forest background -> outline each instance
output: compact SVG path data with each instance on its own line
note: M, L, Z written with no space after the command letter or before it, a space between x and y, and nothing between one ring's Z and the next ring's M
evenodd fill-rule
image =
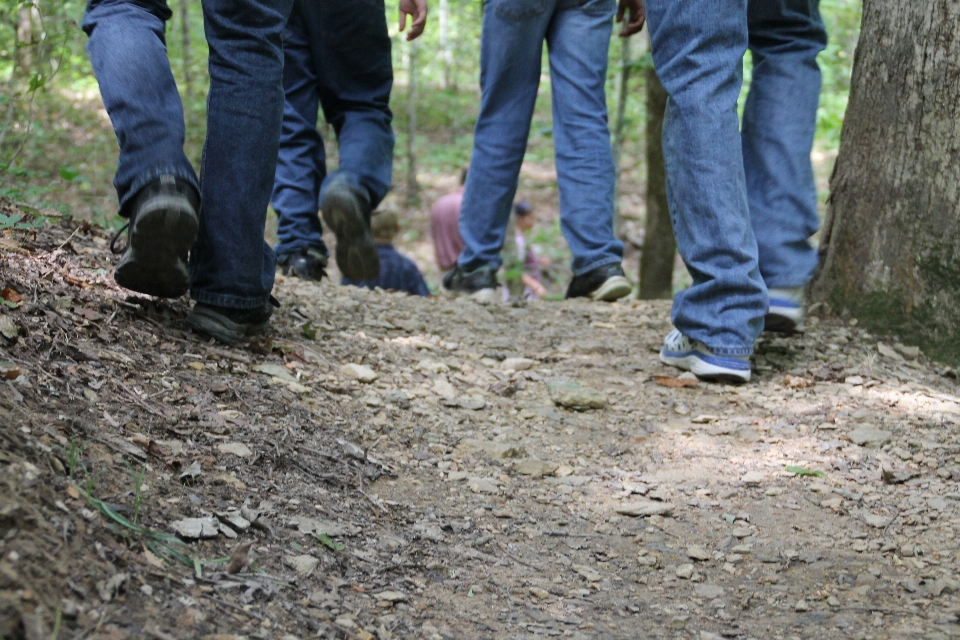
M48 217L74 217L107 227L120 227L112 180L117 158L117 142L102 104L85 50L86 38L79 26L86 3L79 0L0 1L0 194L30 205ZM391 100L396 137L393 189L383 206L399 210L404 226L397 243L401 251L414 258L435 291L440 282L429 237L429 210L436 198L457 188L460 167L468 164L479 100L479 49L482 3L478 0L431 0L427 32L417 42L407 43L397 30L397 0L387 0L386 8L393 44L395 83ZM646 212L647 161L645 140L649 51L645 32L624 44L618 37L611 40L607 89L611 129L619 166L618 233L626 242L625 268L636 281ZM824 76L813 157L822 214L825 209L830 174L838 151L862 9L861 0L821 0L821 10L831 41L819 59ZM545 52L541 85L517 197L535 203L538 222L532 241L538 252L550 260L546 283L553 297L561 297L569 276L568 251L560 233L552 135L549 68ZM167 26L167 48L183 100L187 125L186 153L198 168L205 131L205 101L208 84L207 53L200 2L171 1L174 16ZM320 125L327 143L328 166L337 165L335 136L327 125ZM682 263L677 259L673 285L676 290L690 283ZM750 87L749 53L744 64L743 98ZM270 215L267 236L272 237L275 216Z

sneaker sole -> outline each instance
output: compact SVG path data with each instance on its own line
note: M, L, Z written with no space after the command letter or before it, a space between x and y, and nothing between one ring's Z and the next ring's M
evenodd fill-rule
M764 331L783 333L792 333L803 329L803 324L804 314L801 308L775 306L771 306L764 319Z
M269 325L269 320L254 324L242 324L233 322L221 315L203 308L199 309L194 308L188 315L186 319L186 324L196 331L206 334L221 342L231 345L235 344L247 337L263 332Z
M673 353L661 351L659 355L661 362L693 373L699 378L706 381L721 382L727 382L739 384L749 382L751 375L751 369L737 369L716 364L705 361L698 354L689 352L685 353Z
M326 193L321 206L323 220L334 233L337 239L335 256L338 267L343 275L354 281L367 281L375 279L379 274L380 269L379 258L373 238L368 226L364 221L362 212L358 210L355 198L350 195L340 194L336 190Z
M177 298L185 294L189 287L189 277L187 263L188 254L196 239L199 225L197 217L186 197L167 196L154 200L151 209L138 212L134 226L130 231L130 246L115 270L114 279L122 287L148 295L165 298Z
M442 291L445 296L451 298L467 297L481 304L487 304L494 303L500 300L499 289L491 288L485 288L472 292L453 290L443 288Z
M595 301L611 302L627 296L632 292L633 288L629 281L623 276L615 276L608 279L596 290L590 294L590 298Z

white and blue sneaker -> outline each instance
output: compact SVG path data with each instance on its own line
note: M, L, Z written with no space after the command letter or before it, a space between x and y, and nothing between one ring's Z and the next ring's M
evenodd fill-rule
M765 317L764 331L791 333L803 329L804 311L803 303L804 293L804 286L788 288L769 288L769 309Z
M751 368L749 357L743 356L719 356L714 354L701 342L689 339L678 330L674 329L666 338L660 352L660 360L664 363L693 373L702 380L742 383L750 382Z

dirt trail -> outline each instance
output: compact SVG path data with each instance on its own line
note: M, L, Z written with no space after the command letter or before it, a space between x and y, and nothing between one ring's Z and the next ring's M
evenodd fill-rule
M6 306L0 310L0 510L0 637L58 638L365 638L861 638L952 637L959 634L960 408L956 382L915 351L836 320L813 318L805 335L762 338L754 360L756 382L740 387L697 384L660 365L655 352L669 327L669 306L664 303L479 305L464 300L428 299L281 279L275 292L282 303L270 338L231 349L209 343L185 329L186 301L157 303L128 297L113 285L103 234L60 224L31 237L8 233L0 260Z

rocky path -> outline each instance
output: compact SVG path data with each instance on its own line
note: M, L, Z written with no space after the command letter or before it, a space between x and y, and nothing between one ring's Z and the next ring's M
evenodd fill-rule
M282 279L276 292L283 305L268 339L232 349L208 343L184 329L185 304L130 299L112 286L100 232L66 226L3 241L2 274L0 429L0 635L9 638L189 638L697 638L939 638L960 635L957 531L960 526L960 399L951 372L891 338L871 336L852 323L813 317L805 335L763 337L754 360L755 383L738 387L697 383L658 363L656 351L669 326L669 305L634 301L610 305L576 302L481 306L467 300L429 299Z

